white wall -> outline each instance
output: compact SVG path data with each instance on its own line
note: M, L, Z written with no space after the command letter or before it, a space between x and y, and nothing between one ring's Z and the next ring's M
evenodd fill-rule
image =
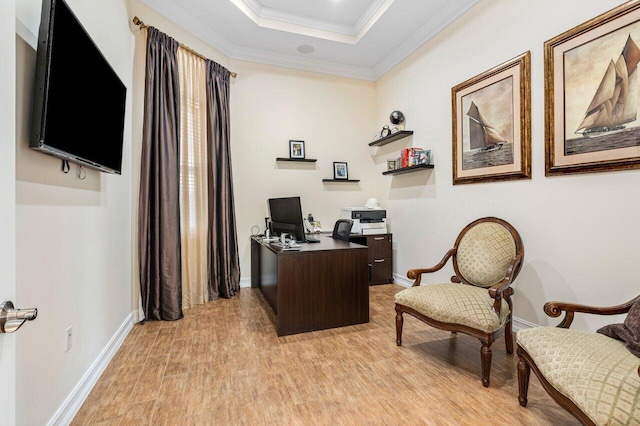
M16 252L17 297L23 307L36 307L40 310L37 320L22 328L17 338L17 423L27 425L46 424L56 413L131 314L131 100L133 52L134 40L128 26L124 0L69 0L70 6L128 88L122 176L110 175L87 169L87 178L83 182L75 177L77 166L66 176L60 172L60 160L28 149L35 60L35 49L19 36L16 42L17 71L16 220L17 247ZM41 5L41 0L24 0L18 11L21 26L28 31L32 42L37 32ZM73 348L65 353L66 329L73 325ZM89 144L92 135L86 135ZM89 103L100 100L88 99Z
M264 230L264 217L268 216L267 198L281 196L301 196L304 213L310 212L328 229L332 229L334 221L339 217L342 206L363 204L368 197L377 196L377 185L382 178L374 169L375 161L367 144L377 127L375 123L375 87L373 83L239 61L233 61L137 0L130 0L128 4L130 20L136 15L148 25L152 25L207 57L238 73L238 77L231 80L231 150L242 280L243 285L248 285L250 276L250 261L249 238L253 224ZM136 28L136 50L134 67L133 132L133 223L137 223L137 209L139 185L140 142L142 134L145 50L146 37ZM319 159L315 164L276 163L275 157L288 157L289 139L305 140L306 157ZM332 178L333 161L348 161L349 177L363 180L358 184L322 184L322 178ZM135 300L140 296L137 265L137 242L134 235L133 291Z
M604 304L619 303L636 295L638 286L633 280L640 268L634 261L640 247L638 216L640 202L634 195L640 181L640 171L633 171L550 178L544 177L543 41L620 3L612 0L596 2L566 1L485 0L376 83L366 82L232 60L171 23L136 0L70 0L71 5L129 89L122 177L89 171L85 182L59 173L59 160L27 149L35 52L22 38L17 40L16 252L17 298L22 306L39 307L39 317L18 335L17 416L19 424L46 424L135 306L138 293L136 239L137 205L144 81L144 36L130 22L135 15L239 74L231 86L232 155L242 274L244 281L250 277L249 237L253 224L262 227L269 197L301 195L304 214L311 212L330 230L342 206L361 205L368 197L377 197L389 212L389 224L394 236L394 270L402 276L411 267L434 265L451 245L460 229L478 216L491 215L502 217L516 226L524 238L527 261L516 286L515 316L534 323L548 323L540 308L545 301L555 299ZM451 87L527 50L532 50L533 180L456 186L451 185ZM433 149L436 169L392 178L382 176L387 161L408 145ZM416 131L414 137L372 150L367 144L396 108L407 115L407 128ZM32 44L37 29L41 0L24 0L19 3L17 31ZM319 159L314 165L276 163L275 157L288 157L288 139L305 140L307 157ZM347 161L351 179L362 179L359 184L322 184L322 179L332 177L332 161ZM64 353L66 326L74 326L74 348ZM576 320L578 327L594 327L609 320ZM444 281L451 270L435 275ZM2 102L2 111L13 109Z
M339 219L341 206L363 205L367 198L379 196L379 185L383 178L377 171L368 144L375 130L375 88L373 83L234 60L232 65L238 76L231 89L232 162L242 277L244 283L250 278L250 251L249 238L252 226L257 224L264 232L264 218L268 216L267 199L273 197L300 196L304 216L312 212L315 219L321 221L324 230L332 230L335 220ZM289 158L289 140L305 140L306 158L318 159L316 163L298 163L276 162L277 157ZM348 162L349 179L361 179L360 183L322 183L323 178L333 178L333 161Z
M15 84L15 16L16 6L14 0L0 1L0 79L0 268L0 303L9 300L19 303L16 299L15 270L15 145ZM0 392L0 413L2 413L2 421L9 425L15 424L16 408L15 386L16 382L16 336L12 334L1 334L0 339Z
M376 84L284 68L231 60L137 1L129 1L130 18L135 15L239 74L231 86L232 160L242 275L245 285L250 275L249 237L253 224L263 228L268 197L301 195L304 214L311 212L330 230L342 206L363 204L368 197L377 197L388 210L390 230L394 233L394 272L403 277L409 268L435 263L452 244L460 229L475 218L487 215L500 216L516 225L525 240L526 264L518 280L515 316L538 325L549 323L541 308L545 301L555 299L594 303L618 303L636 295L633 286L625 284L637 270L631 253L640 245L637 220L638 201L628 196L640 179L640 172L633 171L550 178L544 177L544 156L543 45L544 41L619 4L614 0L585 4L577 0L558 3L496 0L483 1L445 31L430 41ZM528 181L452 186L450 87L528 50L532 51L532 111L533 179ZM386 160L397 157L401 148L417 145L434 151L435 170L384 178ZM377 149L367 147L373 133L387 123L390 111L400 108L407 117L407 128L416 131L414 136ZM144 37L137 36L134 112L134 135L141 134ZM288 139L305 139L307 156L319 160L311 165L276 162L275 157L288 157ZM332 161L348 161L351 178L362 179L358 185L321 183L322 179L332 177ZM576 326L592 328L611 319L576 319ZM133 164L139 164L139 147L134 144ZM449 279L450 269L437 274L436 279ZM135 176L132 196L136 205L138 184ZM614 293L602 291L604 282L618 290Z
M621 3L615 0L588 2L577 0L554 1L486 0L481 2L450 27L426 44L377 83L378 121L383 123L393 109L401 109L407 117L407 128L415 131L413 145L433 150L436 165L430 177L411 175L395 177L386 184L384 191L390 218L403 225L394 227L396 272L403 274L411 267L433 266L453 243L459 231L469 222L483 216L498 216L512 223L522 235L525 247L525 264L516 284L514 316L536 324L557 324L557 319L548 320L541 308L546 301L557 300L604 305L625 302L638 294L640 239L640 200L637 195L640 184L640 170L546 178L544 174L544 101L543 42ZM451 87L528 50L532 51L532 180L452 186ZM576 327L593 329L618 319L582 316L575 320ZM450 268L433 277L446 281L451 274ZM394 144L394 152L403 147Z

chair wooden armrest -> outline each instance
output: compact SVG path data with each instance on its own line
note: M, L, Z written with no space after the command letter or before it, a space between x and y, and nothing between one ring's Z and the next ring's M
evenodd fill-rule
M599 307L553 301L544 304L544 312L551 317L559 317L564 310L565 314L557 330L543 327L518 332L518 399L521 406L526 407L530 370L534 372L547 392L557 403L585 425L624 424L638 424L637 414L632 411L624 411L629 404L627 395L637 395L638 383L635 374L640 375L640 367L632 367L637 365L637 358L622 344L602 344L601 336L594 332L572 331L568 330L576 312L600 315L614 315L628 313L635 302L640 300L640 295L627 302L616 306ZM563 387L556 387L545 375L552 374ZM577 369L568 366L571 364L581 366ZM572 335L580 338L571 338Z
M510 286L516 276L515 272L520 270L522 261L522 255L517 255L509 263L504 279L500 282L488 288L489 295L494 299L493 309L498 315L501 311L501 306L503 295L509 304L510 308L512 308L512 303L510 297L514 292Z
M623 304L610 307L596 307L577 304L568 303L553 301L545 303L544 308L544 312L551 317L559 317L564 310L565 312L565 316L562 321L557 327L562 328L569 328L572 323L574 316L576 312L600 315L614 315L627 313L635 302L640 299L640 295Z
M448 250L444 257L438 264L433 267L424 269L410 269L407 273L407 277L415 280L412 287L419 286L421 282L422 274L435 272L443 268L450 257L451 258L456 252L456 248L451 248L453 249Z
M492 298L500 297L501 293L506 289L509 288L514 278L514 272L518 270L521 266L522 260L523 259L521 255L517 255L512 259L507 268L506 274L504 279L500 282L494 285L489 288L489 293Z

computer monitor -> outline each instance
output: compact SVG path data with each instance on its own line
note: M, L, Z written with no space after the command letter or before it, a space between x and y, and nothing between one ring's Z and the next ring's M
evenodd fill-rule
M271 222L272 232L276 235L280 235L285 232L299 242L306 242L300 198L301 197L287 197L285 198L274 198L268 200Z

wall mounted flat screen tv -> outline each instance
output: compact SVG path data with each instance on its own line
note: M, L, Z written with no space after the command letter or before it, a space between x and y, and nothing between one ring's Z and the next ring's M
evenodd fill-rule
M43 0L37 52L34 98L30 147L57 157L106 172L121 174L125 112L126 87L112 68L64 0Z

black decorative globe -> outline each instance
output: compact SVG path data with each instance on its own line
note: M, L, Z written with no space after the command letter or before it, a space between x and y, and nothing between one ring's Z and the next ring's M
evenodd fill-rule
M397 111L393 111L390 115L390 121L393 125L397 125L403 123L405 119L404 115L401 111L395 110Z

